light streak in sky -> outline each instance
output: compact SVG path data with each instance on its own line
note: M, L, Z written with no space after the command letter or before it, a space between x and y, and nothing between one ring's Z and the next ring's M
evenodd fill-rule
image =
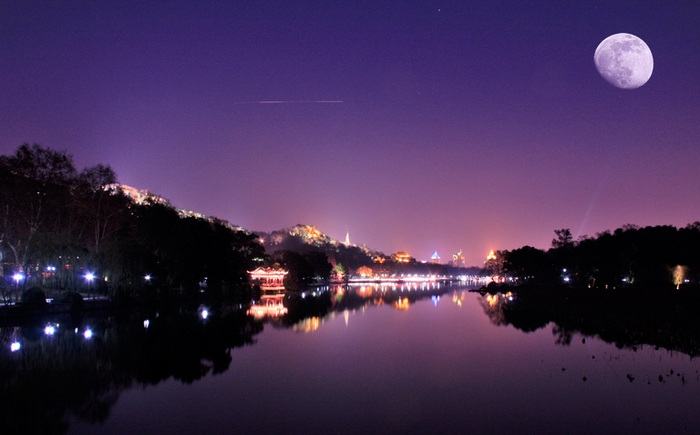
M260 101L238 102L234 104L298 104L321 103L329 103L333 104L338 103L342 103L345 101L339 100L262 100Z
M575 236L578 239L582 234L597 201L599 196L603 190L612 171L613 167L614 159L611 158L605 168L602 174L596 189L590 201L587 209L583 217L578 231Z

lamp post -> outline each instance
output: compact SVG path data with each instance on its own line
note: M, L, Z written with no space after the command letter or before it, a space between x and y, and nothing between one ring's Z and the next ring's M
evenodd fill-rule
M49 291L52 292L55 290L55 277L56 267L50 265L46 267L44 277L44 283L48 288ZM61 293L59 288L59 298Z
M19 286L19 282L24 278L24 275L18 272L13 275L13 280L15 281L16 285L16 292L18 293ZM20 296L16 295L15 298L16 301L18 301Z
M18 288L19 282L25 277L20 273L15 273L13 276L13 280L15 280L16 284L16 288L18 291Z
M88 284L88 297L90 296L91 290L91 284L95 276L92 272L89 272L85 274L85 278ZM93 294L93 298L94 300L94 296Z
M16 290L18 293L19 283L24 277L24 275L20 273L15 273L13 276L13 280L15 281L16 285ZM18 297L17 295L16 298ZM18 300L17 298L16 300Z

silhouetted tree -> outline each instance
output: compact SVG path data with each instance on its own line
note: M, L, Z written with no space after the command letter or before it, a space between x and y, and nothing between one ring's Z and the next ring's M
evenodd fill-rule
M77 174L71 158L65 151L56 151L37 145L22 144L12 156L0 156L0 182L3 186L0 190L0 241L9 249L13 263L19 268L24 269L35 256L36 242L42 232L45 238L59 231L65 214L65 204L69 203L70 189Z
M565 229L554 230L557 237L552 240L552 248L556 249L561 248L570 248L574 246L573 237L569 228L563 228Z
M505 267L508 251L503 251L499 250L495 252L495 258L488 259L486 263L483 271L495 281L502 280L506 275L506 269Z
M545 251L529 246L525 246L521 248L505 252L504 272L510 276L517 277L521 282L538 280L540 282L547 282L552 280L552 276L556 274L550 258Z

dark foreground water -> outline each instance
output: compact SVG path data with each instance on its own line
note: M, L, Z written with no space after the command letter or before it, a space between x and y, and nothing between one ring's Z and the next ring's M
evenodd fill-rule
M18 328L3 328L2 387L3 427L7 430L38 433L99 434L295 434L549 434L700 433L700 362L683 353L644 343L629 347L606 343L592 333L583 334L553 323L517 330L509 319L508 304L517 303L517 296L470 293L465 290L444 287L411 292L369 289L346 292L331 290L319 295L273 296L259 303L272 307L282 301L289 310L282 318L257 321L237 306L195 307L129 314L119 318L65 320L53 336ZM10 343L24 341L19 351L10 352ZM94 334L87 340L83 333L88 327Z

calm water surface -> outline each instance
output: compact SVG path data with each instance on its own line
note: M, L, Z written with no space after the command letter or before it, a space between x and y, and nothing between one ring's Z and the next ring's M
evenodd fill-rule
M363 306L343 309L342 298L354 294L331 295L331 313L292 325L267 319L262 331L253 335L253 344L231 348L229 368L215 375L210 371L191 383L170 378L153 382L136 381L118 389L102 423L91 423L70 414L66 434L240 433L245 434L303 433L308 434L425 434L560 433L564 434L699 433L700 362L685 355L649 345L622 350L593 336L569 335L564 338L554 323L528 333L500 323L497 304L508 304L508 299L451 289L447 293L410 302L379 298L377 292Z

